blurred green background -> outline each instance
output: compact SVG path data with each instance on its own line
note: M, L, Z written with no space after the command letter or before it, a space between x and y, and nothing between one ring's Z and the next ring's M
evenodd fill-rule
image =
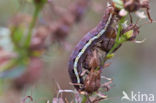
M156 47L155 49L156 43L156 23L148 24L143 26L140 30L140 34L137 38L137 40L143 40L145 37L146 41L141 44L137 44L130 42L126 43L116 52L115 57L111 59L111 66L104 70L103 74L113 79L113 86L111 90L106 94L109 96L109 100L104 101L103 103L122 103L120 98L122 97L122 91L126 91L129 95L131 91L150 94L154 94L156 97ZM67 70L68 60L73 48L80 39L86 33L91 29L96 26L96 25L102 16L106 4L104 0L97 0L95 1L91 1L89 8L87 12L83 18L82 22L78 23L79 24L74 25L67 40L67 43L71 44L71 49L68 51L61 48L57 45L53 45L49 51L44 54L43 59L45 63L45 67L41 77L37 82L28 88L24 89L22 93L18 93L13 90L9 89L4 91L4 93L0 95L0 103L18 103L24 96L31 95L37 103L46 103L46 100L52 100L53 96L56 96L57 90L56 81L60 85L62 89L73 89L73 87L69 85L70 80L68 74ZM0 27L7 27L11 18L15 13L20 12L24 12L31 13L31 8L29 8L29 4L26 4L21 10L19 3L15 0L0 0ZM156 0L151 0L151 14L153 19L156 20ZM72 0L53 0L58 5L67 7L69 2L72 2ZM72 96L67 93L63 94L67 97ZM2 89L7 89L7 82L6 87ZM148 103L146 102L140 102L143 103Z

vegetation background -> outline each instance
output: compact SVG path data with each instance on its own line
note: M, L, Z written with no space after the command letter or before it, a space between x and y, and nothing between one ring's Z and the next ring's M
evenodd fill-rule
M92 0L89 4L89 6L85 14L82 19L82 21L78 23L73 25L71 30L66 40L67 45L68 44L69 48L65 49L61 47L57 44L52 44L49 50L41 57L44 62L44 67L42 71L42 75L38 78L40 79L28 87L19 92L10 87L10 81L6 81L4 85L1 89L0 99L0 103L20 103L21 99L28 95L32 96L36 103L44 103L48 100L52 101L54 95L55 97L58 90L56 82L60 85L62 89L73 89L73 87L69 85L70 80L68 74L67 70L68 64L68 60L73 48L80 39L90 30L96 25L103 15L106 4L106 0ZM156 42L156 24L155 23L151 24L145 25L140 29L140 34L137 38L137 40L143 40L145 37L146 41L141 44L129 43L125 43L116 53L114 58L112 58L110 62L112 63L109 67L105 69L103 75L113 78L113 86L111 90L107 94L110 99L105 101L108 103L112 102L113 103L121 103L122 92L123 90L129 93L132 91L136 92L147 93L151 93L156 95L156 46L155 48ZM8 27L9 24L12 17L18 12L23 13L32 14L33 8L31 4L27 3L21 6L18 0L0 0L0 27ZM54 4L65 9L70 6L70 3L76 0L53 0ZM151 14L153 19L156 20L156 0L151 0ZM50 17L42 12L41 12L40 16L39 21L42 21L42 17L45 16ZM73 96L68 93L65 93L64 96L69 99ZM49 11L49 7L47 4L43 10L45 11ZM54 11L50 11L50 15L54 16L56 14L52 12ZM4 44L2 45L9 48L9 45ZM141 25L144 21L140 23Z

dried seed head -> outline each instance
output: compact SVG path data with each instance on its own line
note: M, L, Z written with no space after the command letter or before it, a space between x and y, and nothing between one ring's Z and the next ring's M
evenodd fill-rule
M97 91L100 87L100 78L101 70L98 70L92 69L89 74L86 78L84 84L85 89L84 87L85 93L86 91L89 95L90 94Z
M100 88L100 79L101 69L99 69L100 67L100 61L97 50L94 50L90 53L89 53L85 61L87 63L82 64L84 65L88 65L89 69L89 73L88 74L84 80L84 91L88 93L89 94L90 94L96 91Z
M133 12L138 10L139 8L140 10L140 0L123 0L124 6L125 9L129 12Z
M142 8L146 8L149 9L149 0L141 0L140 3Z

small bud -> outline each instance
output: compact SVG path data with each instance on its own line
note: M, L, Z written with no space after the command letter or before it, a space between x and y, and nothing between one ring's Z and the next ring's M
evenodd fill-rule
M123 17L127 15L128 13L125 9L121 9L119 13L119 15Z
M124 7L123 2L122 0L113 0L113 2L116 8L121 9L125 8Z
M127 39L131 39L129 38L133 37L133 30L131 30L129 31L124 34L126 38Z
M108 54L107 57L107 59L111 59L114 55L113 52L112 54Z

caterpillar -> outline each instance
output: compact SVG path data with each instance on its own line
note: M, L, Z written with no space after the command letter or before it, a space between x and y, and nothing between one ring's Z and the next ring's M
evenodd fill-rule
M99 43L99 41L105 41L101 43L103 43L107 45L109 45L109 43L107 43L111 40L108 38L107 38L106 34L110 32L108 31L113 29L110 29L110 26L112 23L114 15L113 12L113 8L111 7L107 7L105 11L105 13L102 19L98 25L92 30L85 35L76 46L71 56L70 57L68 69L69 74L73 84L83 84L83 77L81 76L82 70L82 64L85 59L86 56L88 52L90 52L91 49L95 46L96 46L97 43ZM77 90L81 90L82 89L80 85L74 85L74 86ZM107 46L104 47L109 51L108 48L106 48ZM113 45L113 44L114 43L110 44Z

